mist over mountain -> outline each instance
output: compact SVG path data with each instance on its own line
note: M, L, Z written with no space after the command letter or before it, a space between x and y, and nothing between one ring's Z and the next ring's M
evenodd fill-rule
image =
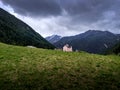
M36 32L29 26L20 20L18 19L14 16L10 14L4 10L0 8L0 42L1 42L14 45L29 46L27 45L34 46L40 48L45 48L52 49L55 47L51 44L46 40L39 34Z
M94 30L90 30L84 33L73 36L65 37L62 38L57 42L53 44L58 48L62 48L65 44L68 44L72 46L74 51L76 50L85 51L91 53L105 54L103 53L107 52L105 51L111 48L117 43L120 41L120 35L118 34L114 34L108 31L102 31Z

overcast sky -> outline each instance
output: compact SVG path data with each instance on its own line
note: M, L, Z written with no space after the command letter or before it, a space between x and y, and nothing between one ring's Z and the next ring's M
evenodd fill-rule
M43 36L45 37L50 35L55 34L63 36L68 36L82 33L88 30L108 30L115 33L120 33L120 0L0 0L0 7L6 10L20 19L25 22L32 27L32 28Z

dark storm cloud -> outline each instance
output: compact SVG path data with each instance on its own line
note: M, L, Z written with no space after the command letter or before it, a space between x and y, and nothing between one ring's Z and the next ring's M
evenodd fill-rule
M84 27L87 28L92 29L93 26L95 30L96 29L99 29L110 30L113 32L118 32L120 27L120 0L1 0L4 4L9 5L13 8L15 12L23 15L36 16L55 16L59 16L61 17L57 23L58 24L68 29L68 30L72 29L80 31L80 29L84 29Z
M87 22L85 21L89 22L90 20L90 22L99 20L103 19L106 12L112 11L116 13L118 13L119 9L120 11L119 3L120 5L120 0L71 0L71 3L70 0L63 0L63 2L61 2L64 8L69 14L70 15L75 18L73 19L77 21L82 20L84 23L84 21ZM110 18L112 17L107 17Z
M82 26L78 29L82 29L81 27L85 26L89 28L90 29L94 28L95 29L110 30L112 32L116 32L114 33L120 32L120 27L119 29L120 23L120 0L70 0L72 1L68 0L61 0L64 2L60 2L63 4L61 4L64 9L68 14L71 18L71 22L68 24L73 25L77 25Z
M5 4L10 5L15 11L15 12L23 14L38 15L61 15L62 10L64 10L70 15L75 17L76 18L81 17L81 21L83 19L89 20L87 21L92 20L97 20L101 19L102 15L103 17L104 12L111 11L113 11L118 12L116 11L120 9L119 7L120 1L120 0L0 0Z
M61 13L61 9L59 5L56 1L57 0L1 0L4 4L9 5L13 8L15 12L23 15L28 15L32 16L30 15L35 16L33 15L37 16L42 15L42 16L46 15L44 16L53 15L57 15Z

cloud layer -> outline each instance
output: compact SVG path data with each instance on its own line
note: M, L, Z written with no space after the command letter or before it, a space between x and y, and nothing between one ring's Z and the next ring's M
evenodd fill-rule
M33 15L37 16L40 15L44 16L45 14L45 16L52 15L59 15L61 13L61 9L59 5L56 1L57 0L13 0L15 1L11 0L1 0L4 4L9 5L13 8L15 12L23 15L28 15L32 16L30 15L35 16Z
M58 34L64 31L65 33L70 32L74 32L75 34L89 29L110 30L109 31L117 33L120 33L120 8L119 6L120 0L13 0L0 0L5 4L3 5L8 5L12 7L15 13L17 13L23 16L32 17L37 17L41 18L42 16L42 21L41 20L40 18L39 22L43 24L44 23L41 22L46 21L47 23L43 22L47 25L45 27L48 31L48 29L52 32L58 32Z

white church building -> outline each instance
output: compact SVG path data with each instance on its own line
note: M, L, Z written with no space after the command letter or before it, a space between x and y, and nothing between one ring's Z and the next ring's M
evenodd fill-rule
M63 46L63 51L68 52L72 52L73 51L72 46L70 46L67 44Z

